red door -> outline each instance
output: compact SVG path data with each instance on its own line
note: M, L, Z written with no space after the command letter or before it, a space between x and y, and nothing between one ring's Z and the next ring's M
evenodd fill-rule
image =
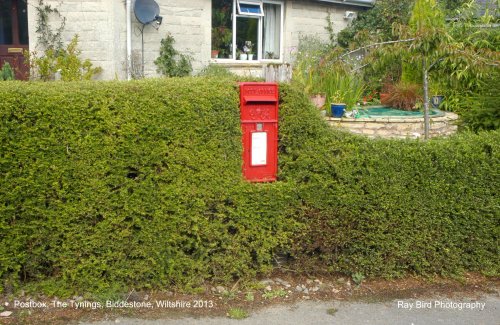
M16 75L16 79L24 80L28 79L29 70L24 61L23 52L29 49L27 9L27 0L0 0L0 67L2 67L5 62L9 62L14 69Z

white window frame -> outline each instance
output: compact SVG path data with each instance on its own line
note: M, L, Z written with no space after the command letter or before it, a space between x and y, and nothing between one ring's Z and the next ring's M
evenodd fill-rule
M237 12L239 16L246 16L263 17L264 15L263 5L263 1L254 1L248 0L244 1L236 0ZM241 9L241 4L246 5L258 6L260 10L260 13L254 13L242 12Z
M266 0L260 1L262 8L262 16L253 14L239 14L239 8L238 8L240 0L233 0L233 17L236 17L232 21L232 30L233 34L232 43L232 53L233 61L237 63L248 64L249 61L244 61L238 60L236 56L236 52L237 18L242 17L258 19L258 34L257 38L258 46L259 50L257 54L257 63L262 62L283 62L283 54L284 56L283 47L284 25L284 1ZM262 57L263 37L263 16L264 18L263 4L265 3L280 5L280 32L279 59L266 59ZM252 2L247 0L248 1L240 1L244 3ZM225 61L232 59L221 59Z

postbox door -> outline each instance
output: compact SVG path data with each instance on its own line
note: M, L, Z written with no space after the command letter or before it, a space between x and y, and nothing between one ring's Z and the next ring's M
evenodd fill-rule
M259 181L263 182L276 180L277 166L277 144L278 140L277 127L277 123L261 123L256 123L243 124L243 172L246 178L253 181Z

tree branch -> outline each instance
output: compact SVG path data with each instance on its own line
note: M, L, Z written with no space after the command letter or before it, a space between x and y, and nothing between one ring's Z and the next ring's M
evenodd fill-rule
M397 43L410 42L415 40L417 38L410 38L410 39L391 41L390 41L375 43L365 46L361 47L346 53L340 56L339 59L343 59L342 58L351 54L359 51L362 50L380 45L393 44Z

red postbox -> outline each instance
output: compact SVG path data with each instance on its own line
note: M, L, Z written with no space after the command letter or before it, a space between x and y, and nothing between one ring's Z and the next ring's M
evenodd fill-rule
M275 83L248 82L244 83L240 83L240 108L241 124L243 135L243 174L246 179L252 182L267 182L276 180L278 165L278 100L279 96L278 91L278 85Z

